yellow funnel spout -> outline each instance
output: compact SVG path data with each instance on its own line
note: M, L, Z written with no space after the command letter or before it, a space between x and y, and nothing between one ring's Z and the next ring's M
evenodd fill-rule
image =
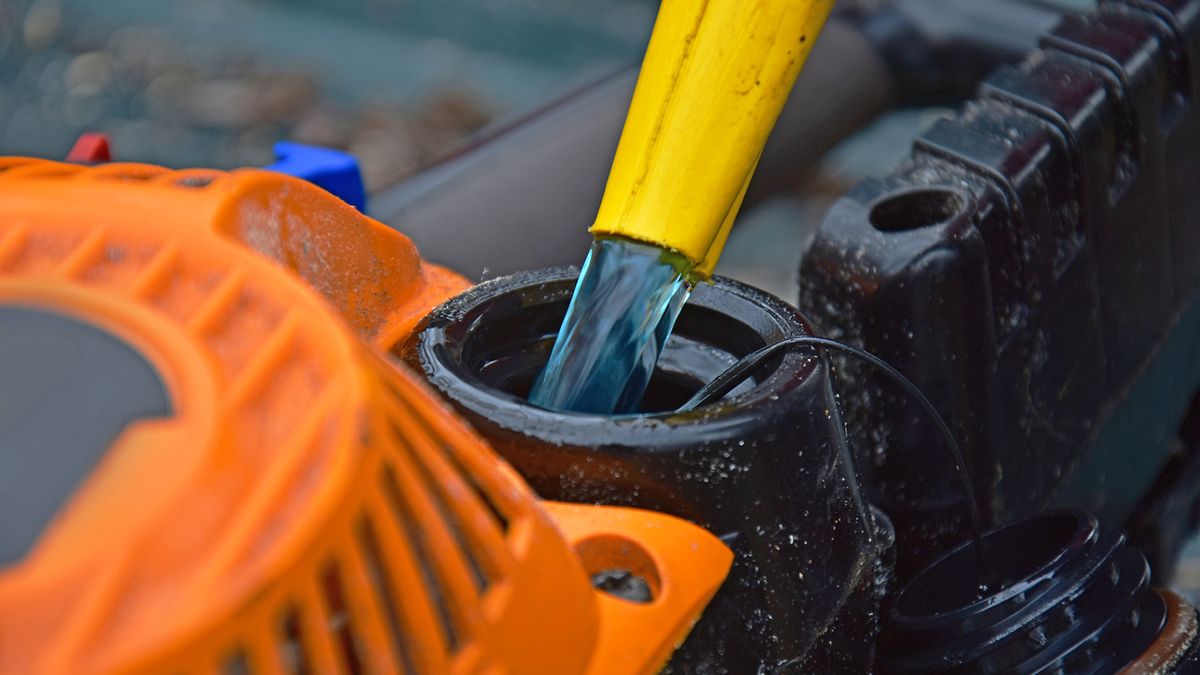
M663 0L596 220L590 231L597 236L617 236L648 243L679 253L694 265L692 277L705 279L711 276L763 147L810 50L833 5L833 0Z

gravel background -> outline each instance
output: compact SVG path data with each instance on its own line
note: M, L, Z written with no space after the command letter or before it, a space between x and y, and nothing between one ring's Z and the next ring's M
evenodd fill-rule
M107 131L119 158L178 167L203 166L226 168L270 163L272 143L283 138L347 149L360 157L368 190L376 190L414 173L448 153L479 129L519 114L568 89L638 58L653 19L653 3L634 0L154 0L0 0L0 153L61 158L81 131Z

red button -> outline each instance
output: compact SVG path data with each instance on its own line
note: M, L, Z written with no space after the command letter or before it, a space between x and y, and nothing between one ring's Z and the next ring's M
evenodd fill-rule
M102 133L85 132L78 138L69 152L66 159L69 162L83 164L97 164L111 161L110 146L106 135Z

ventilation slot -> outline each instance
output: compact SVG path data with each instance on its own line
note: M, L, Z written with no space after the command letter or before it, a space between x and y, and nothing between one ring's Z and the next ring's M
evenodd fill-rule
M208 186L216 179L216 174L203 174L199 175L189 175L178 180L174 183L180 187L194 189L200 189Z
M374 593L384 608L392 645L396 658L406 673L417 673L412 660L413 646L409 643L406 631L401 627L400 611L396 604L397 593L395 584L384 561L377 535L369 519L363 515L359 521L356 534Z
M475 553L474 548L468 540L467 528L457 513L448 503L442 482L433 473L417 452L412 449L406 441L404 431L396 426L393 420L389 420L389 424L400 448L407 453L411 463L416 466L423 484L429 487L428 492L442 522L446 524L454 539L457 547L463 555L476 587L481 594L489 585L488 576Z
M502 533L507 534L509 527L509 520L497 503L492 499L490 495L476 479L476 474L464 465L454 448L447 444L442 436L432 429L424 417L410 410L409 419L413 420L420 426L427 436L431 439L440 447L442 456L446 458L454 470L464 481L491 514L498 528Z
M221 675L253 675L254 671L252 669L247 655L244 649L238 648L223 661L220 669Z
M9 157L0 160L0 173L4 173L12 169L20 167L34 162L35 160L24 158Z
M321 588L328 613L327 620L327 628L337 636L337 643L347 672L353 675L357 675L364 672L360 653L349 610L346 604L343 583L336 563L330 562L321 576Z
M446 639L448 650L452 653L458 651L461 641L447 608L446 595L439 583L435 572L430 566L435 559L424 532L415 527L417 520L403 496L393 469L385 463L382 474L382 485L385 497L391 508L396 521L414 548L416 563L420 569L423 581L432 601L436 615Z
M431 426L430 421L423 415L413 409L395 390L391 388L396 406L404 411L405 418L416 423L422 430L441 450L441 456L445 457L453 469L465 482L492 515L499 529L503 534L507 534L510 526L509 518L506 514L507 509L501 507L488 491L475 477L480 474L466 465L461 456L462 449L456 448L446 443L444 436Z
M476 495L492 516L499 530L506 535L509 530L509 521L500 508L485 490L477 481L474 473L469 471L463 466L455 453L447 446L443 445L445 455L456 470Z
M310 675L309 659L301 622L298 610L294 606L290 606L285 611L278 627L280 640L278 644L279 659L285 670L293 675Z

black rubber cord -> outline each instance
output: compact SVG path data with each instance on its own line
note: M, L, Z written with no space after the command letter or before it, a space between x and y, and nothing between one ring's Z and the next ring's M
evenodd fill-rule
M744 357L704 386L688 401L675 412L683 413L718 400L756 371L769 359L781 351L798 347L807 347L816 350L825 349L838 352L857 359L873 367L903 389L907 395L918 403L933 422L951 454L962 484L962 489L967 502L976 551L981 567L987 576L988 567L982 553L982 520L979 513L972 481L967 469L964 456L953 434L943 418L921 390L899 371L882 359L862 349L828 338L812 336L801 336L781 340L761 348Z

